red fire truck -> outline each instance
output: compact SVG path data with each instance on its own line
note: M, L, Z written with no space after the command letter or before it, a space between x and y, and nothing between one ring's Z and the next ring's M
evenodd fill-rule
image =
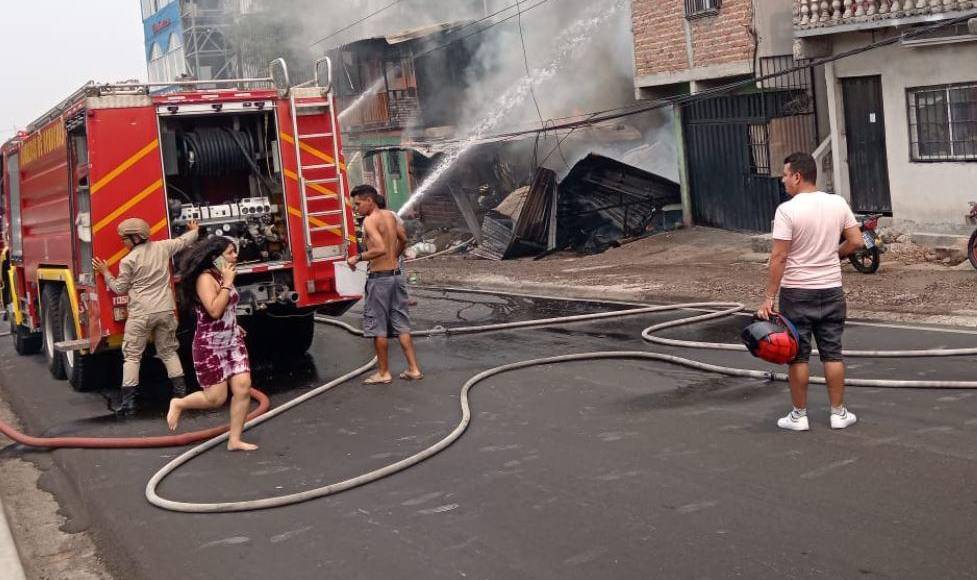
M151 225L152 239L164 239L182 234L189 220L197 219L206 235L224 235L237 241L240 256L236 284L242 298L237 311L249 331L249 348L304 353L312 343L315 310L337 314L349 308L359 297L338 294L336 276L349 252L355 252L354 224L331 84L331 65L327 58L316 63L314 80L290 87L286 64L280 59L272 63L268 78L180 82L176 87L157 84L87 84L2 146L3 294L16 350L20 355L44 351L50 372L80 390L94 387L105 352L120 348L128 297L114 295L92 271L92 256L105 258L114 272L126 252L115 229L124 218L141 217Z

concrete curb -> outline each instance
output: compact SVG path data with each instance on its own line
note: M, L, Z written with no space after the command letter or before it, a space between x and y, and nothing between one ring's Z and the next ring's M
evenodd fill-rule
M26 580L26 578L14 540L7 522L5 513L3 508L2 501L0 501L0 578L7 580Z

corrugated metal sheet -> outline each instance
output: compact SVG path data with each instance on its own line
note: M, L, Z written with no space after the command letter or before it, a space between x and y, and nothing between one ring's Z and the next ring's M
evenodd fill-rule
M577 163L559 187L558 236L558 248L573 247L579 251L590 253L603 251L610 244L622 239L644 235L659 226L665 206L681 202L680 186L671 180L606 157L592 154Z

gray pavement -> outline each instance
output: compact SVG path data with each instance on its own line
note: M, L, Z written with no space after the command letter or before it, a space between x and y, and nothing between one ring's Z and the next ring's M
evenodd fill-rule
M830 431L823 388L812 387L810 433L781 433L773 422L789 408L786 386L763 381L730 379L654 362L614 360L534 368L489 379L472 392L473 422L466 436L442 454L399 475L335 496L279 510L223 515L180 515L151 507L142 496L146 480L180 450L56 451L50 455L79 498L63 497L68 516L89 518L103 555L119 578L213 578L217 577L344 578L972 578L977 572L977 553L972 549L977 511L977 391L852 389L848 401L862 420L848 431ZM418 339L426 380L378 387L347 384L255 429L250 436L262 449L252 456L213 450L165 480L160 492L173 500L218 501L277 495L335 482L405 457L439 439L457 423L459 386L474 373L499 364L555 354L601 350L651 349L639 339L640 329L669 315L470 336ZM110 435L163 433L163 398L143 400L148 410L124 424L105 416L103 400L48 379L41 358L17 358L9 344L0 341L0 379L6 399L34 433ZM601 310L609 306L415 290L417 327L459 325ZM279 404L369 359L370 343L331 328L321 328L308 359L277 363L257 373L255 382ZM973 359L852 360L851 376L973 378ZM977 335L854 326L847 336L851 348L895 348L975 345ZM743 320L707 324L670 333L705 340L734 341ZM766 368L742 353L667 350L710 362ZM185 430L225 420L224 411L187 417ZM395 347L394 369L404 365ZM34 451L7 449L30 458Z

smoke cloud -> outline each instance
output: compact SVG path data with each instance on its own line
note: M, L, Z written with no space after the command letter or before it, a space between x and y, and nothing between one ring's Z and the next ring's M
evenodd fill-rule
M392 0L250 0L255 12L243 15L237 33L243 46L252 46L250 61L260 62L284 55L298 80L310 77L312 59L344 44L363 39L391 35L410 29L442 23L469 23L501 10L497 15L462 30L461 36L485 29L465 42L475 47L474 58L467 72L464 105L454 123L459 138L484 136L521 129L536 129L553 120L634 104L633 71L633 41L631 31L630 4L627 0L522 0L521 31L516 0L404 0L391 6ZM544 165L564 175L575 162L590 152L602 153L677 181L677 159L668 109L629 117L598 127L580 129L560 142L552 132L525 143ZM336 31L365 17L363 21L336 35ZM508 17L513 17L491 27L486 26ZM434 183L425 183L421 189L430 188ZM456 150L456 159L465 157Z

